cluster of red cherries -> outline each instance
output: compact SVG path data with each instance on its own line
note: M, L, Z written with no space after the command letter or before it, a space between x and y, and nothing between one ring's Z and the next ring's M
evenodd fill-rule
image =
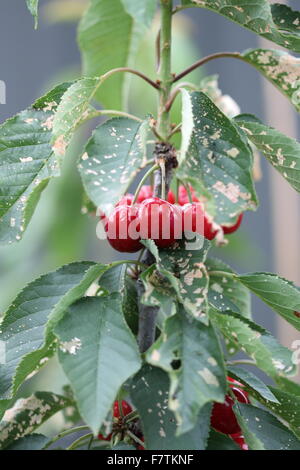
M242 450L248 450L248 447L245 441L233 410L233 406L235 402L234 398L230 394L226 394L224 403L214 403L211 418L211 426L217 431L230 436ZM241 383L229 377L228 376L227 378L230 383L230 388L236 399L239 402L247 404L249 403L248 393L243 388ZM121 416L119 403L115 400L113 407L113 412L114 422L122 425L122 419L133 412L131 405L123 399L121 403L123 417ZM110 441L112 437L112 432L107 437L100 433L97 437L101 440ZM144 450L143 446L137 443L137 450ZM143 435L139 436L139 441L143 442L144 440Z
M230 226L217 226L205 210L202 202L196 197L194 189L190 187L190 196L184 186L179 186L178 195L178 201L176 205L173 191L169 191L166 201L153 195L152 187L146 185L141 188L135 204L133 204L134 198L132 194L125 195L116 205L113 211L107 219L101 214L101 219L104 225L108 241L115 250L122 252L137 252L143 248L140 242L141 239L153 239L159 248L166 248L170 246L177 240L182 238L182 234L186 231L197 233L212 241L220 229L226 234L234 233L241 225L243 214L239 215L235 223ZM188 202L191 196L192 202Z

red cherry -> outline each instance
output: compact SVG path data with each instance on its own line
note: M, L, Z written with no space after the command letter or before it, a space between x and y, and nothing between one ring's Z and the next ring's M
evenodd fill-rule
M177 206L172 205L166 201L159 198L152 197L145 200L141 203L139 210L140 232L141 238L146 239L153 239L160 248L166 248L173 244L176 239L180 239L182 236L182 222L181 209Z
M249 450L248 446L244 439L244 436L239 433L237 434L235 434L231 435L231 437L239 446L242 450Z
M184 205L190 202L188 193L185 187L181 185L180 184L178 191L178 202L180 205ZM192 197L192 201L195 202L199 202L199 198L195 195L195 192L192 186L190 186L190 189Z
M110 433L106 438L103 434L99 433L98 436L98 438L99 440L110 441L112 436L112 433Z
M235 224L230 226L223 226L222 224L222 228L224 232L224 234L230 234L235 232L240 226L242 222L244 213L243 215L243 213L239 215Z
M146 199L153 197L153 190L152 186L147 185L143 185L140 191L137 199L137 203L141 203L142 202ZM172 204L176 203L175 202L175 197L174 193L170 190L168 193L167 201Z
M211 420L211 424L216 430L225 434L240 434L241 430L233 411L234 399L229 395L225 395L225 403L214 403L212 413ZM237 387L231 386L233 392L239 402L244 403L249 403L247 393Z
M205 236L204 237L210 240L214 239L217 233L217 232L213 227L213 222L210 221L207 215L204 210L202 203L198 202L199 203L188 203L183 206L183 230L195 232Z
M122 405L121 403L123 415L125 416L131 413L132 412L132 408L131 406L127 401L123 400L122 401ZM118 401L115 401L113 407L113 416L116 418L120 418L120 412L119 405Z
M168 193L167 200L170 204L175 204L175 197L174 193L170 190Z
M139 235L138 208L134 206L122 205L116 207L105 223L105 230L107 234L107 238L111 246L118 251L123 252L134 252L139 251L142 247L139 241L140 239Z
M133 195L128 193L129 194L125 194L115 206L116 207L123 205L127 205L131 206L133 201L134 197Z
M137 202L140 203L144 201L144 200L149 198L153 196L153 191L152 186L147 185L143 185L138 195Z

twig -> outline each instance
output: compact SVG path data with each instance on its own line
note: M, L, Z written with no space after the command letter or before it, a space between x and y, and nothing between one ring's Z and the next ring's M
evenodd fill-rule
M215 59L222 58L236 58L241 60L245 60L244 59L238 52L220 52L222 53L217 53L209 55L203 58L196 62L186 69L174 77L173 83L174 83L180 80L187 75L199 67Z
M101 76L101 80L103 81L105 80L115 73L124 72L130 73L140 77L141 78L153 87L158 90L160 89L160 84L155 82L152 80L147 76L141 72L137 70L131 68L125 67L120 67L111 70Z

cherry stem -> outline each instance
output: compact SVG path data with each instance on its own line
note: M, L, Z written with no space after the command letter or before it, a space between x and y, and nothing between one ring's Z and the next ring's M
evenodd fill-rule
M166 169L165 162L163 161L160 162L161 176L162 180L161 191L161 199L165 200L166 198Z
M134 434L131 431L127 430L126 429L126 434L131 438L138 444L144 447L145 443L142 441Z
M159 169L159 165L155 164L147 171L139 183L139 184L135 192L133 201L132 205L136 203L139 193L142 187L147 180L150 176L152 174L157 170Z
M182 185L183 185L187 192L188 198L190 203L193 203L192 195L189 184L184 183L186 182L181 181Z
M186 69L174 77L173 82L174 83L180 80L187 75L199 67L215 59L222 58L234 58L239 59L245 61L245 60L240 53L236 52L219 52L221 53L217 53L209 55L199 60Z
M116 73L123 73L121 72L127 73L125 72L130 73L135 75L138 76L149 84L153 87L158 90L160 90L160 84L155 82L152 80L147 76L141 72L137 70L131 68L125 67L120 67L111 70L106 73L100 77L102 82L108 78L112 75Z

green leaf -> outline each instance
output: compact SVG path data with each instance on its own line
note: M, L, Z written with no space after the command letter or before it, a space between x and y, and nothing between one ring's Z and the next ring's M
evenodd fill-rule
M57 148L66 149L75 131L80 124L89 119L98 115L98 112L90 104L91 101L96 93L102 82L100 77L96 78L82 78L70 86L63 95L54 117L53 124L53 137L54 147Z
M194 318L204 323L208 323L207 310L208 277L204 263L210 246L209 242L201 237L198 242L188 242L183 239L168 249L162 250L158 250L153 240L143 240L142 243L148 248L155 258L157 262L157 268L160 274L168 280L176 295L178 301L181 302L187 312ZM165 288L163 281L152 277L150 282L155 285L158 281ZM148 295L146 289L146 296Z
M300 450L300 442L293 433L272 415L268 412L248 404L238 403L234 407L235 414L242 429L245 439L251 450Z
M148 121L142 123L126 118L113 118L96 128L86 147L79 165L79 169L86 192L95 205L107 213L127 190L139 170L145 165L146 159L146 145L145 141L148 127Z
M295 373L295 366L292 360L292 352L280 344L263 328L238 314L233 312L221 313L211 310L210 314L214 323L224 336L235 343L243 351L254 360L257 366L275 379L279 375L285 375Z
M234 273L232 269L222 261L214 258L208 258L205 263L208 271L210 283L209 281L208 301L210 305L219 311L225 312L229 310L237 312L247 318L251 319L251 299L249 291L239 282L234 277ZM231 355L237 353L238 349L236 344L227 338L225 340L227 352ZM227 276L227 273L232 274L232 276Z
M210 281L209 286L208 300L213 307L220 311L226 312L228 310L234 310L247 318L251 319L251 297L248 289L243 286L240 282L236 280L234 271L224 262L215 258L208 258L205 263L209 276ZM232 277L226 275L226 273L232 274Z
M37 29L38 23L38 8L39 0L26 0L26 3L29 10L32 15L33 15L35 24L35 29Z
M300 330L300 289L291 282L274 274L266 273L252 273L236 277L244 285L253 292L280 315L297 329Z
M228 0L182 0L183 5L205 8L221 14L230 20L271 41L295 52L300 52L300 36L299 29L290 27L293 21L300 21L300 13L294 12L290 9L288 11L278 7L277 8L270 4L268 0L239 0L234 3ZM298 23L294 23L295 27ZM284 25L287 24L287 29Z
M246 133L248 138L269 161L274 167L289 183L296 191L300 192L300 144L294 139L288 137L275 129L258 122L248 121L243 120L243 116L241 116L241 121L238 116L236 120L241 128Z
M150 27L156 11L157 5L157 0L143 0L142 2L139 0L121 0L126 11L133 19L135 21L147 27Z
M59 360L73 388L80 413L95 434L99 431L102 423L111 408L119 389L124 382L139 370L141 364L141 360L135 339L125 322L122 311L121 297L117 294L107 296L82 299L68 309L64 317L55 328L55 333L58 337L60 342Z
M224 450L241 450L235 442L228 436L224 434L218 432L213 429L211 429L210 434L207 445L206 450L215 451L215 450L219 451Z
M297 383L288 379L289 378L283 377L277 377L276 379L276 383L280 388L282 390L290 394L292 394L296 396L300 396L300 385Z
M271 5L272 17L273 15L273 20L277 26L280 30L299 34L300 24L300 12L294 11L287 5L283 4L276 3Z
M127 275L127 270L128 266L125 264L114 266L103 274L100 279L100 288L110 293L118 292L122 298L122 307L124 316L127 323L135 335L138 330L138 318L139 314L138 309L138 302L136 286L136 282Z
M146 356L149 363L168 372L171 380L169 407L175 413L179 427L178 434L186 433L196 425L198 413L205 404L214 401L223 402L226 389L226 382L222 351L219 344L218 339L212 326L208 326L185 315L181 312L175 316L170 317L166 321L164 331L161 336L148 351ZM177 360L177 367L173 364Z
M211 405L206 405L200 411L196 426L191 431L179 436L176 435L177 427L175 417L172 411L168 410L169 382L168 375L160 369L145 365L133 379L131 385L131 397L140 415L147 450L203 450L205 449L210 426L210 421Z
M259 396L263 400L270 402L270 405L273 406L273 403L279 403L279 402L275 395L271 392L270 388L265 385L261 380L252 373L242 368L236 366L232 367L227 367L227 372L228 370L230 376L245 385L247 390L255 396Z
M11 118L0 126L0 243L11 243L20 240L30 220L41 193L48 183L50 179L60 175L59 163L50 144L52 133L52 124L54 112L61 97L70 84L64 83L36 102L33 106Z
M270 390L275 397L277 401L277 403L272 402L266 398L262 397L262 395L257 393L253 395L261 404L270 409L272 413L279 416L283 420L288 423L294 433L300 438L300 397L286 392L274 387L270 386Z
M28 398L19 400L11 411L11 420L4 422L0 425L0 449L4 449L14 444L14 441L32 433L36 429L55 414L71 404L71 401L62 396L49 392L37 392Z
M41 434L37 434L36 433L29 435L19 439L15 441L7 448L4 450L10 451L15 450L13 451L36 450L42 450L47 442L49 441L49 438Z
M5 412L9 407L11 403L12 400L8 399L9 400L0 400L0 421L1 421L3 417Z
M112 69L119 67L131 67L134 63L135 57L142 34L144 29L137 25L133 19L125 10L121 0L91 0L89 5L81 20L79 27L79 43L82 55L84 74L87 76L100 76ZM114 109L118 109L123 108L124 101L126 101L128 89L128 76L123 73L117 73L110 77L107 83L102 86L96 96L105 108Z
M6 313L1 324L0 340L5 341L6 353L6 363L0 366L0 398L8 398L12 385L14 393L28 375L39 367L53 351L52 349L53 337L52 330L54 326L60 319L68 306L82 296L90 285L108 267L90 262L79 262L64 266L56 271L42 276L25 287L16 298Z
M254 210L257 204L257 200L252 180L252 154L247 142L234 122L227 118L204 93L200 92L191 93L183 90L183 114L181 159L178 176L190 182L199 196L209 192L212 198L210 211L218 224L230 223L242 212L249 209Z
M300 59L280 50L264 49L251 49L244 52L242 56L245 60L256 68L282 92L291 102L295 107L297 111L300 111Z

